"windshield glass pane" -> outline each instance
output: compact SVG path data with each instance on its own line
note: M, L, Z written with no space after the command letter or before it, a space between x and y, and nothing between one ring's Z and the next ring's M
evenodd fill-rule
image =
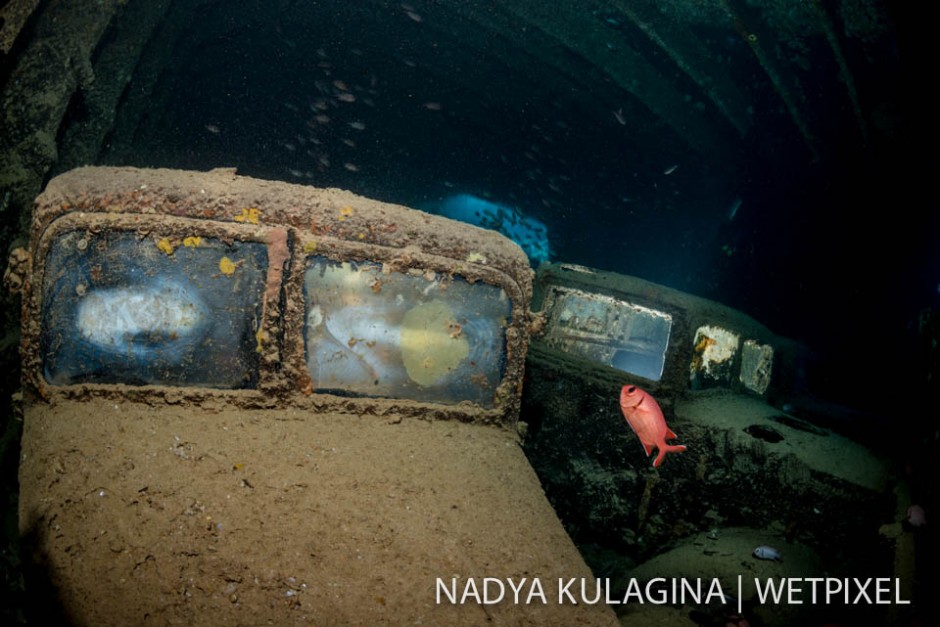
M255 334L260 316L267 261L265 244L223 241L195 236L174 240L120 231L87 232L71 231L59 236L47 254L43 292L42 327L40 341L46 381L54 385L81 383L159 384L224 388L255 387L258 369Z
M495 390L502 377L505 364L505 332L511 305L504 291L496 286L432 272L383 272L380 264L339 262L316 256L308 258L304 286L306 309L305 342L308 368L317 391L398 398L447 403L471 401L485 407L493 407Z

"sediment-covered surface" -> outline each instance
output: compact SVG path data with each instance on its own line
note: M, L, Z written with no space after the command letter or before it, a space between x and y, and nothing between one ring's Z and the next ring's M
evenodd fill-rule
M158 408L136 403L99 399L26 407L21 472L21 529L37 562L28 582L36 592L45 582L58 591L32 610L40 616L55 611L76 624L412 624L593 625L616 624L607 606L505 603L495 605L435 603L435 579L466 581L470 577L537 577L553 583L557 578L592 576L558 520L510 430L458 422L331 414L316 415L297 410L259 411L172 406Z

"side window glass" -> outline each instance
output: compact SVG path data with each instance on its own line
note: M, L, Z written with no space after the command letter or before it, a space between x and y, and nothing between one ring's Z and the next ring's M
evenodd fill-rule
M230 242L194 236L179 240L122 231L69 231L57 237L47 253L42 291L42 321L40 343L45 379L52 385L84 383L157 384L235 389L255 387L259 375L256 337L267 270L267 249L263 243Z
M547 295L543 309L548 319L544 341L548 346L654 381L659 381L662 377L673 319L668 313L637 305L605 295L585 292L571 288L555 287Z
M307 259L304 282L306 320L304 333L306 362L316 390L331 393L398 398L453 404L468 400L487 408L494 407L494 394L505 370L506 354L505 330L510 313L511 304L503 289L481 282L471 283L461 278L432 272L383 272L380 264L337 262L314 255Z

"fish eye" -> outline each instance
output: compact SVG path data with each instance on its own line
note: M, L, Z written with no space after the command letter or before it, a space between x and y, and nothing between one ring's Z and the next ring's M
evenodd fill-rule
M636 388L637 387L630 385L632 386L629 386L627 391L631 394L635 392Z

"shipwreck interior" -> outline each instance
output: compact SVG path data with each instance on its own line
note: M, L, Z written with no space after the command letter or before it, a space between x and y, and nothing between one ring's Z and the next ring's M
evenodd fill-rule
M79 165L95 164L200 169L235 167L244 175L339 188L407 206L432 209L454 195L469 194L519 209L545 226L552 258L645 278L740 308L784 335L805 340L830 357L859 351L855 334L829 332L846 319L833 313L859 300L868 304L850 316L859 327L909 325L911 314L935 293L936 248L928 245L935 214L914 199L928 177L930 159L917 158L937 127L920 94L919 70L928 57L913 8L901 4L862 0L787 2L566 2L550 8L543 2L318 2L106 1L93 4L10 0L0 10L4 127L1 143L5 244L23 234L30 204L50 176ZM886 341L891 361L906 362L901 342ZM809 314L792 313L798 302L815 306ZM871 274L898 277L872 285ZM805 324L800 318L819 318L827 324ZM873 213L890 220L859 219Z
M917 117L918 37L903 7L875 2L567 2L549 11L542 2L403 3L372 1L343 7L329 2L167 2L101 2L90 12L82 3L10 1L2 9L5 201L9 211L26 208L50 175L86 163L187 168L237 167L242 174L343 188L412 207L458 191L484 195L534 214L549 227L556 258L635 274L707 296L735 297L734 306L764 307L742 281L749 254L766 262L797 248L813 254L830 247L835 268L818 270L832 279L857 249L833 237L843 225L830 214L852 218L852 205L905 197L898 176L916 180L920 163L908 157L909 143L930 138L931 120ZM681 254L656 252L658 236L609 241L610 220L628 222L631 232L667 233ZM784 298L792 297L797 269L779 264ZM865 245L885 233L859 223L856 235ZM736 271L733 285L713 256L724 256ZM859 285L854 272L840 277L848 290ZM856 172L872 173L863 193ZM771 324L774 311L750 311Z
M924 94L934 59L928 22L911 2L872 0L269 0L0 0L0 251L4 257L28 240L34 201L52 178L82 165L236 171L242 177L345 190L376 201L425 210L500 231L522 247L542 283L564 275L565 263L605 299L625 286L647 296L659 288L636 287L631 276L683 293L676 302L706 298L738 311L779 351L782 389L744 390L740 423L731 418L711 429L723 398L714 389L697 405L668 380L661 388L667 416L686 422L684 436L707 454L672 456L661 474L675 473L678 499L661 504L661 475L649 469L616 407L617 374L559 353L551 342L533 340L522 390L522 420L530 428L524 448L561 519L596 575L618 577L680 539L715 544L711 527L769 527L781 536L821 547L829 532L842 541L825 556L850 573L897 561L900 527L892 527L868 562L850 549L877 536L877 521L900 523L910 486L935 500L936 428L917 408L939 400L940 212L929 193L935 173L938 120ZM10 619L22 619L16 509L21 420L3 417L0 437L4 530L0 552ZM20 300L5 288L0 296L2 416L20 415L13 399L20 386ZM837 447L871 474L853 474L785 447ZM697 489L717 503L730 494L750 494L733 516L696 502ZM643 383L659 381L662 355L635 373ZM787 422L796 397L803 399L804 419ZM630 555L628 563L612 564L615 551ZM869 525L860 533L847 518Z

